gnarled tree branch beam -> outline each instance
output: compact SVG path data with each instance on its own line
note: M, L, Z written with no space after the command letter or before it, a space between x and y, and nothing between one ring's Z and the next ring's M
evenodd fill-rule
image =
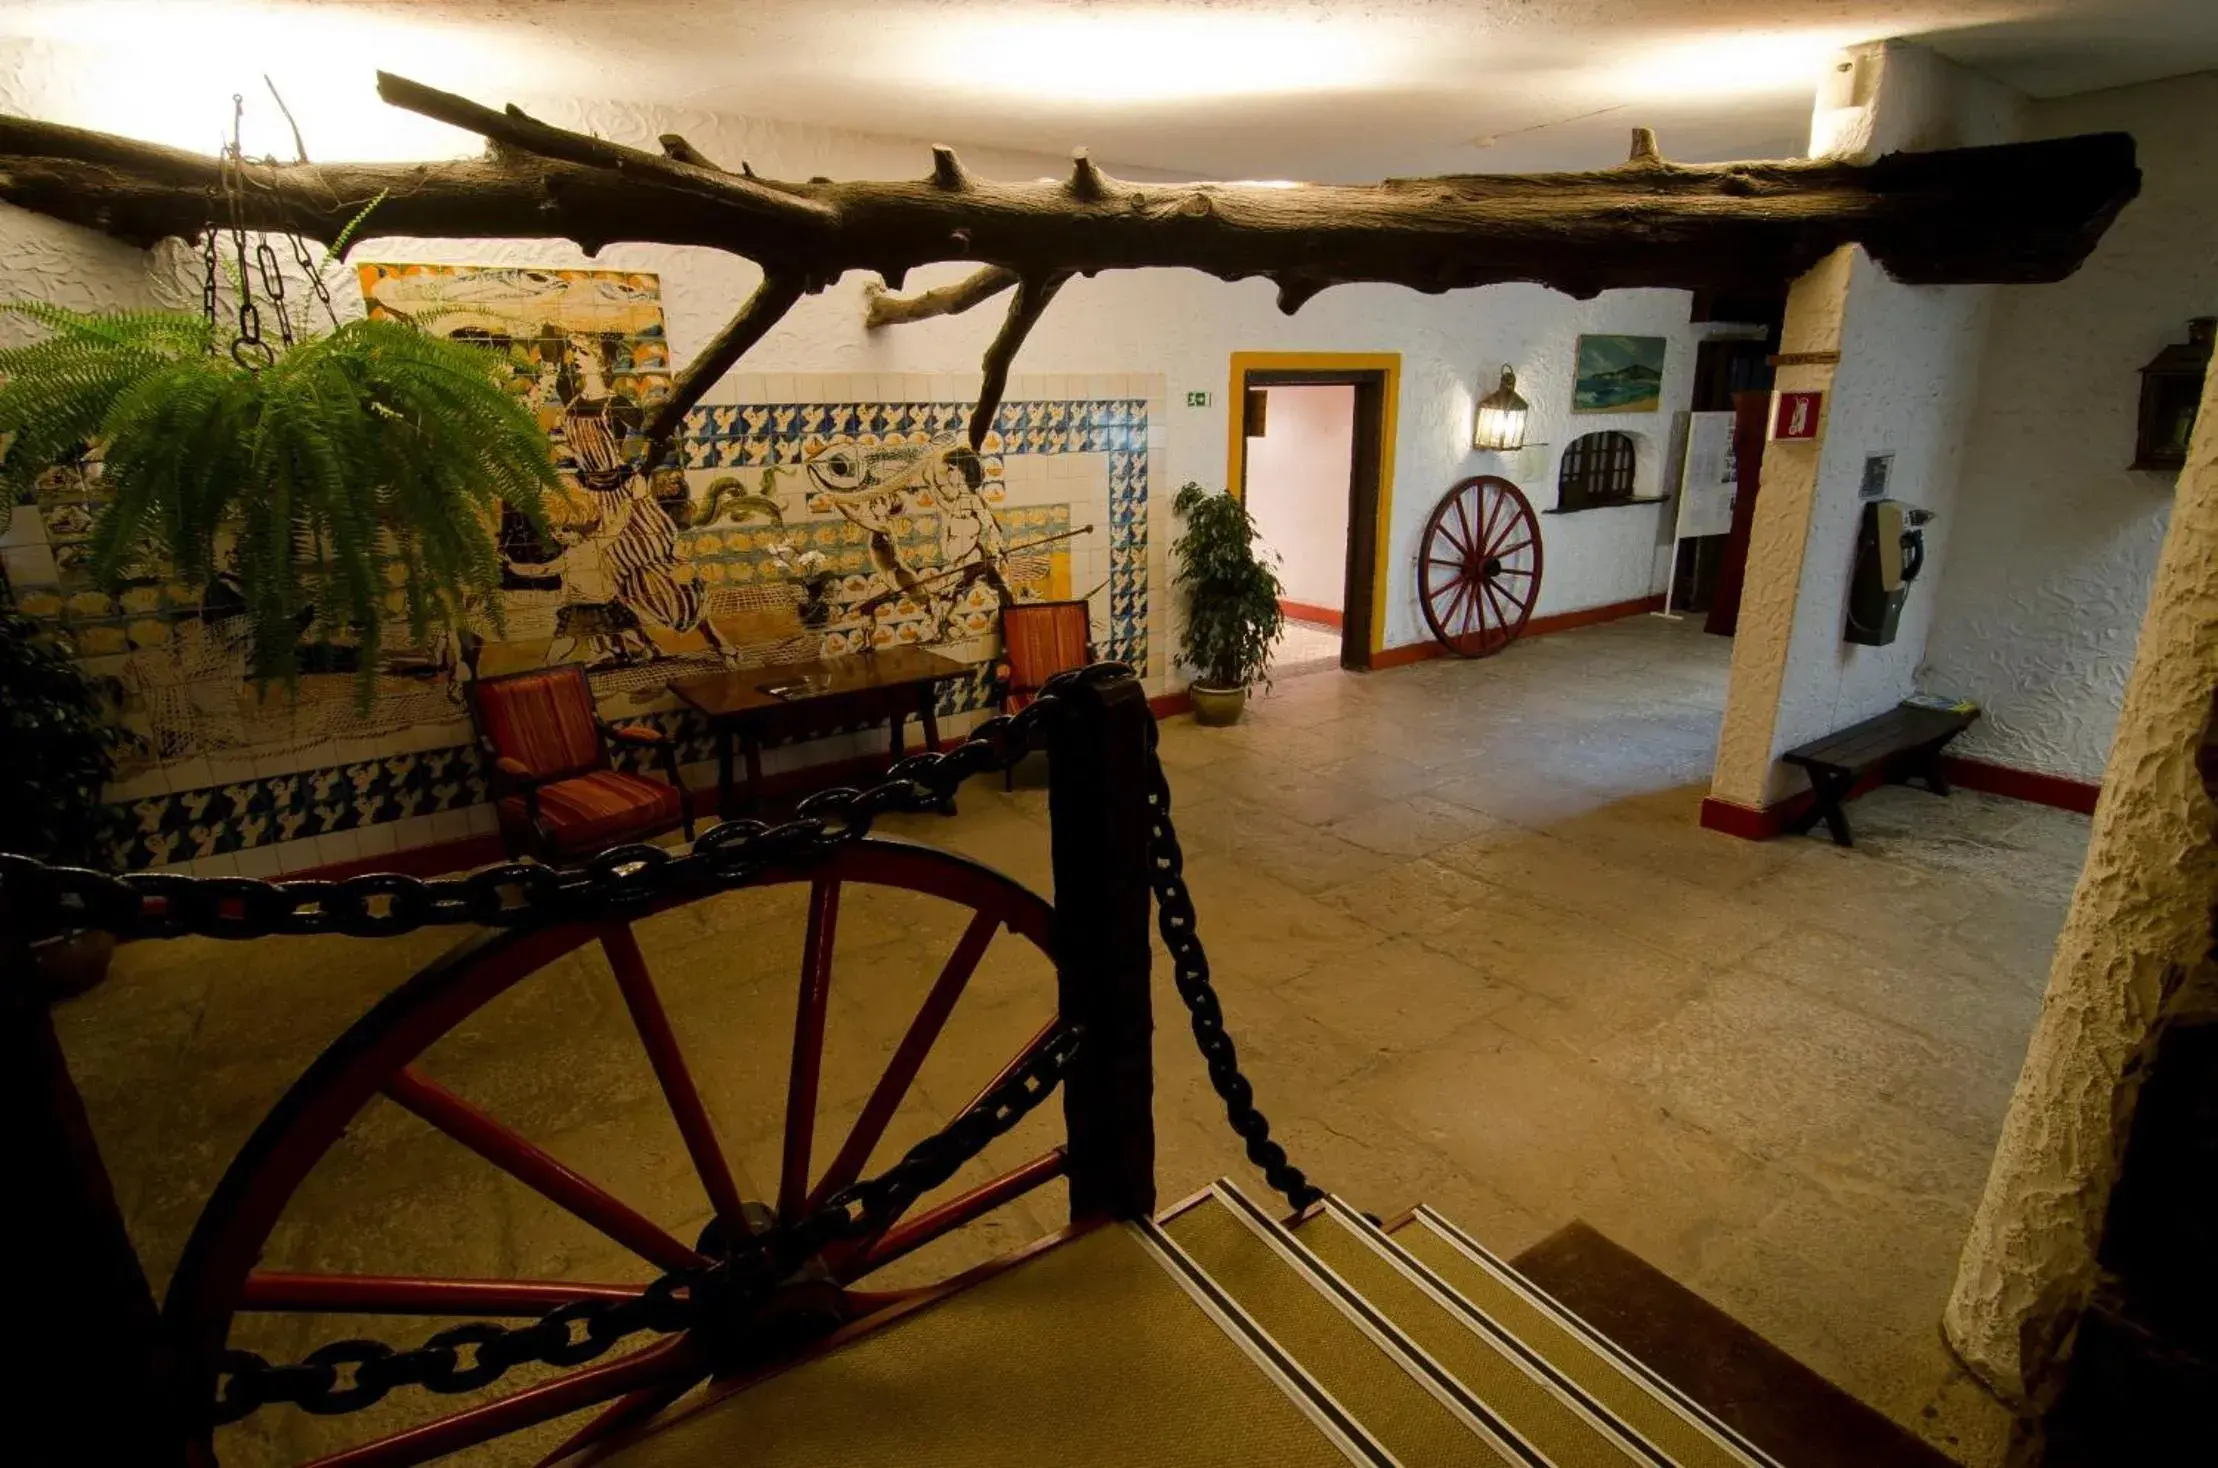
M865 288L865 327L871 329L962 313L1019 283L1017 273L998 266L986 266L958 282L906 296L891 294L884 286L874 283Z
M982 387L968 426L969 444L974 452L981 450L1004 394L1015 354L1050 302L1070 276L1066 272L1038 278L1020 280L1003 324L984 354Z
M648 468L664 459L688 412L717 381L789 312L804 293L804 282L795 275L769 273L731 321L675 378L670 395L658 405L645 430L649 443Z
M2129 136L2112 134L1888 157L1866 166L1828 160L1684 166L1651 159L1585 174L1457 175L1356 186L1130 185L1086 164L1067 182L1002 183L973 179L948 159L918 181L792 183L759 179L590 137L387 76L380 93L397 105L480 132L490 143L484 159L420 164L249 164L244 222L328 241L370 200L384 194L361 236L568 238L591 250L618 240L721 247L817 285L859 268L896 280L919 264L976 260L1027 276L1180 266L1231 279L1270 276L1290 306L1333 284L1376 281L1432 291L1529 280L1582 296L1617 287L1727 288L1788 280L1843 243L1859 242L1900 281L1937 284L2051 281L2072 273L2140 183ZM218 175L215 158L36 121L0 118L0 199L141 244L200 231Z

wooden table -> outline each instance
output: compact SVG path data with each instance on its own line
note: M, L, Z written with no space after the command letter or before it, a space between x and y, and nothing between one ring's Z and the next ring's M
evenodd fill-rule
M768 740L801 738L883 718L889 722L891 755L897 759L904 753L904 722L912 711L921 720L928 748L936 748L939 740L935 708L936 686L942 680L969 674L971 666L918 647L898 647L841 657L733 670L678 680L668 686L677 697L704 716L717 738L720 816L727 817L756 808L762 787L761 750ZM735 800L733 758L735 739L744 758L747 786L744 802ZM795 683L807 688L781 695L769 689Z

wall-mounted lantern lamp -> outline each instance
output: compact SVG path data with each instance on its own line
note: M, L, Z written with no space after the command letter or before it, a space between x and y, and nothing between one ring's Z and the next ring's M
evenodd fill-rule
M1529 404L1516 391L1516 377L1512 367L1503 365L1498 388L1478 402L1473 433L1473 445L1475 449L1502 452L1519 450L1524 446Z
M2197 317L2188 322L2188 341L2167 346L2141 370L2142 378L2135 457L2131 469L2173 471L2183 468L2207 370L2218 342L2218 317Z

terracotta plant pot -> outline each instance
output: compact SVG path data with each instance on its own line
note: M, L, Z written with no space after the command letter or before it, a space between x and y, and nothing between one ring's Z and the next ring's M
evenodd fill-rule
M1196 683L1189 688L1192 710L1198 723L1213 726L1226 726L1237 722L1241 716L1247 699L1247 691L1244 687L1228 688L1212 688Z

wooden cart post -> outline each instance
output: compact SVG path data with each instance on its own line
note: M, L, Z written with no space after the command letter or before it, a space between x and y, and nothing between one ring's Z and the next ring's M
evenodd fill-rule
M1152 1214L1155 1206L1150 989L1148 745L1152 716L1137 678L1126 676L1098 683L1075 682L1062 696L1073 706L1054 720L1050 744L1050 805L1059 1001L1062 1018L1084 1027L1084 1037L1064 1084L1072 1217L1136 1218Z
M9 1387L20 1423L66 1424L70 1461L142 1464L165 1468L185 1462L189 1434L178 1416L153 1294L128 1236L93 1132L51 1023L43 984L4 876L0 876L0 1100L12 1139L6 1161L22 1258L36 1262L16 1275L25 1297L14 1322L22 1345Z

